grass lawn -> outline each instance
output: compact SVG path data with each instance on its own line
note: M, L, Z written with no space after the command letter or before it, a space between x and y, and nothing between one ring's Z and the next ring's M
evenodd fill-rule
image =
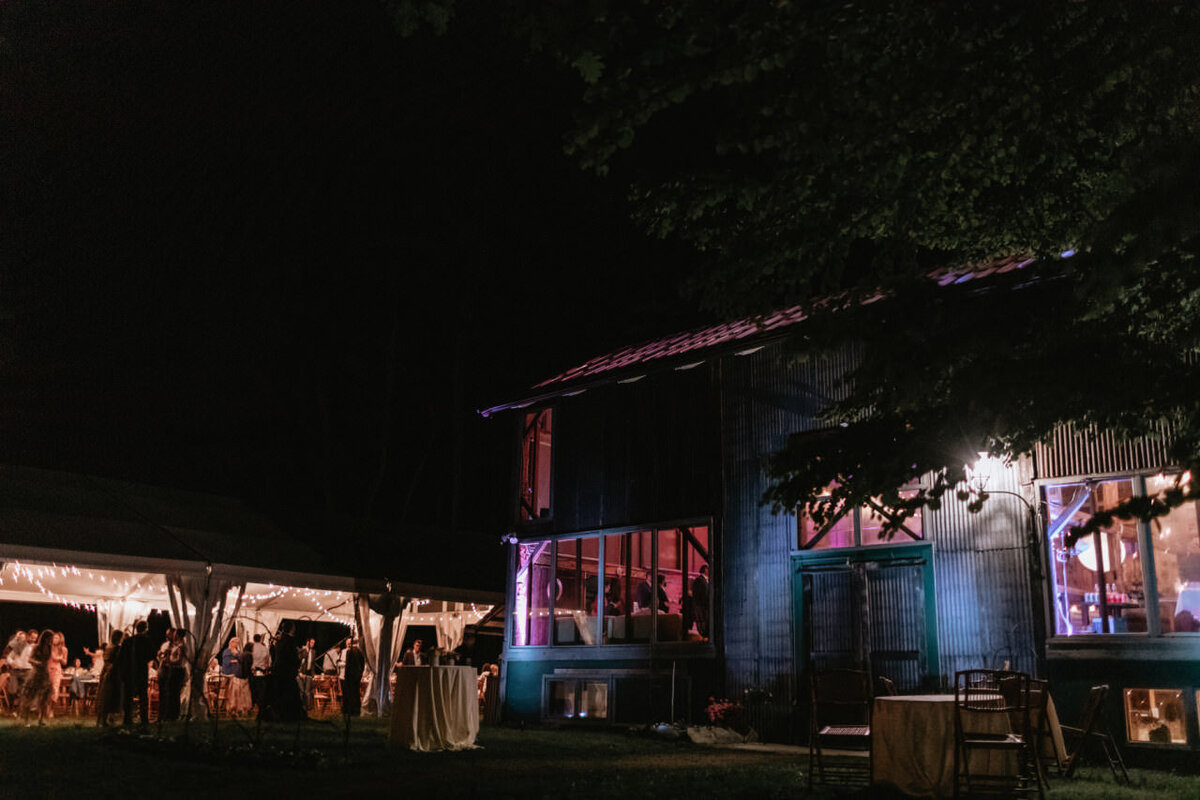
M427 754L387 751L385 724L373 719L356 720L346 749L341 728L335 723L310 723L301 728L297 749L296 725L265 725L261 730L222 721L215 746L211 745L211 728L193 725L187 733L200 747L184 747L182 724L164 726L161 738L100 733L97 728L62 719L42 728L25 728L8 719L0 722L0 798L88 798L214 798L229 792L258 800L327 799L344 797L563 798L792 798L804 796L806 759L802 754L707 748L616 732L529 730L484 727L479 736L480 750ZM1051 798L1200 799L1200 777L1133 769L1133 787L1115 787L1106 769L1087 768L1079 779L1054 782ZM822 789L814 797L840 796L836 791Z

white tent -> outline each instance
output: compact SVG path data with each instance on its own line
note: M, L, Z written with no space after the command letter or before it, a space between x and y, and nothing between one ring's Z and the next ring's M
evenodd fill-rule
M359 630L369 665L394 663L408 624L434 625L440 647L451 649L461 642L463 627L478 621L503 600L500 593L349 576L329 568L326 559L303 544L287 538L236 501L40 470L0 466L0 601L59 603L95 611L101 641L114 629L125 629L152 609L168 609L174 626L188 629L193 643L193 674L198 682L207 663L236 624L248 633L276 634L282 619L333 621ZM371 697L381 712L387 709L386 682L373 681Z

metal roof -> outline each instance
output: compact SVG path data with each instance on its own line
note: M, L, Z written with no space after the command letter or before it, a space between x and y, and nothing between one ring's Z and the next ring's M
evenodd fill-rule
M689 357L701 358L715 351L737 350L739 344L750 346L763 344L762 340L784 335L784 331L808 318L806 309L835 303L838 298L827 298L804 305L797 305L770 313L703 327L623 348L594 358L534 385L531 395L479 411L483 417L505 410L523 407L585 389L594 384L611 382L636 371L643 366L653 369L688 368ZM1010 257L979 265L935 269L928 276L939 286L955 285L1020 269L1035 260L1029 257ZM882 299L882 295L874 295L861 302L865 304Z

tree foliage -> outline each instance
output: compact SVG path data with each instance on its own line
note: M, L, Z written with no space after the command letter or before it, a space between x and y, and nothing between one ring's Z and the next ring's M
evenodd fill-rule
M779 508L830 508L816 497L833 483L835 506L890 492L913 477L933 472L934 485L907 505L937 504L946 491L962 491L963 466L981 452L1015 458L1064 423L1110 429L1126 436L1151 435L1164 420L1173 429L1170 457L1185 468L1200 465L1200 321L1199 58L1200 8L1192 4L1053 3L1017 4L722 2L544 5L529 11L534 44L554 47L583 80L584 108L566 146L586 168L630 177L634 213L652 235L682 238L703 255L691 286L702 303L730 316L826 297L795 341L797 356L854 342L860 358L844 399L825 410L831 428L821 436L798 438L769 464L776 483L764 499ZM1002 278L937 287L928 277L936 265L978 264L1018 256L1030 261ZM1147 518L1184 499L1182 490L1115 512ZM986 498L986 486L968 489L975 508Z

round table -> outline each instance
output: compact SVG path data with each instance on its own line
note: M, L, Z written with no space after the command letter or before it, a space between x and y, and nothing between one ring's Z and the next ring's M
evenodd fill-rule
M872 724L872 782L892 784L908 795L939 798L952 797L954 788L955 698L952 694L877 697L874 702ZM1005 753L978 754L990 758L984 771L1016 774L1016 760ZM989 724L1003 727L993 732L1008 732L1006 715L983 715Z
M478 690L476 669L471 666L408 666L397 669L389 734L389 746L421 751L473 749L479 726Z

